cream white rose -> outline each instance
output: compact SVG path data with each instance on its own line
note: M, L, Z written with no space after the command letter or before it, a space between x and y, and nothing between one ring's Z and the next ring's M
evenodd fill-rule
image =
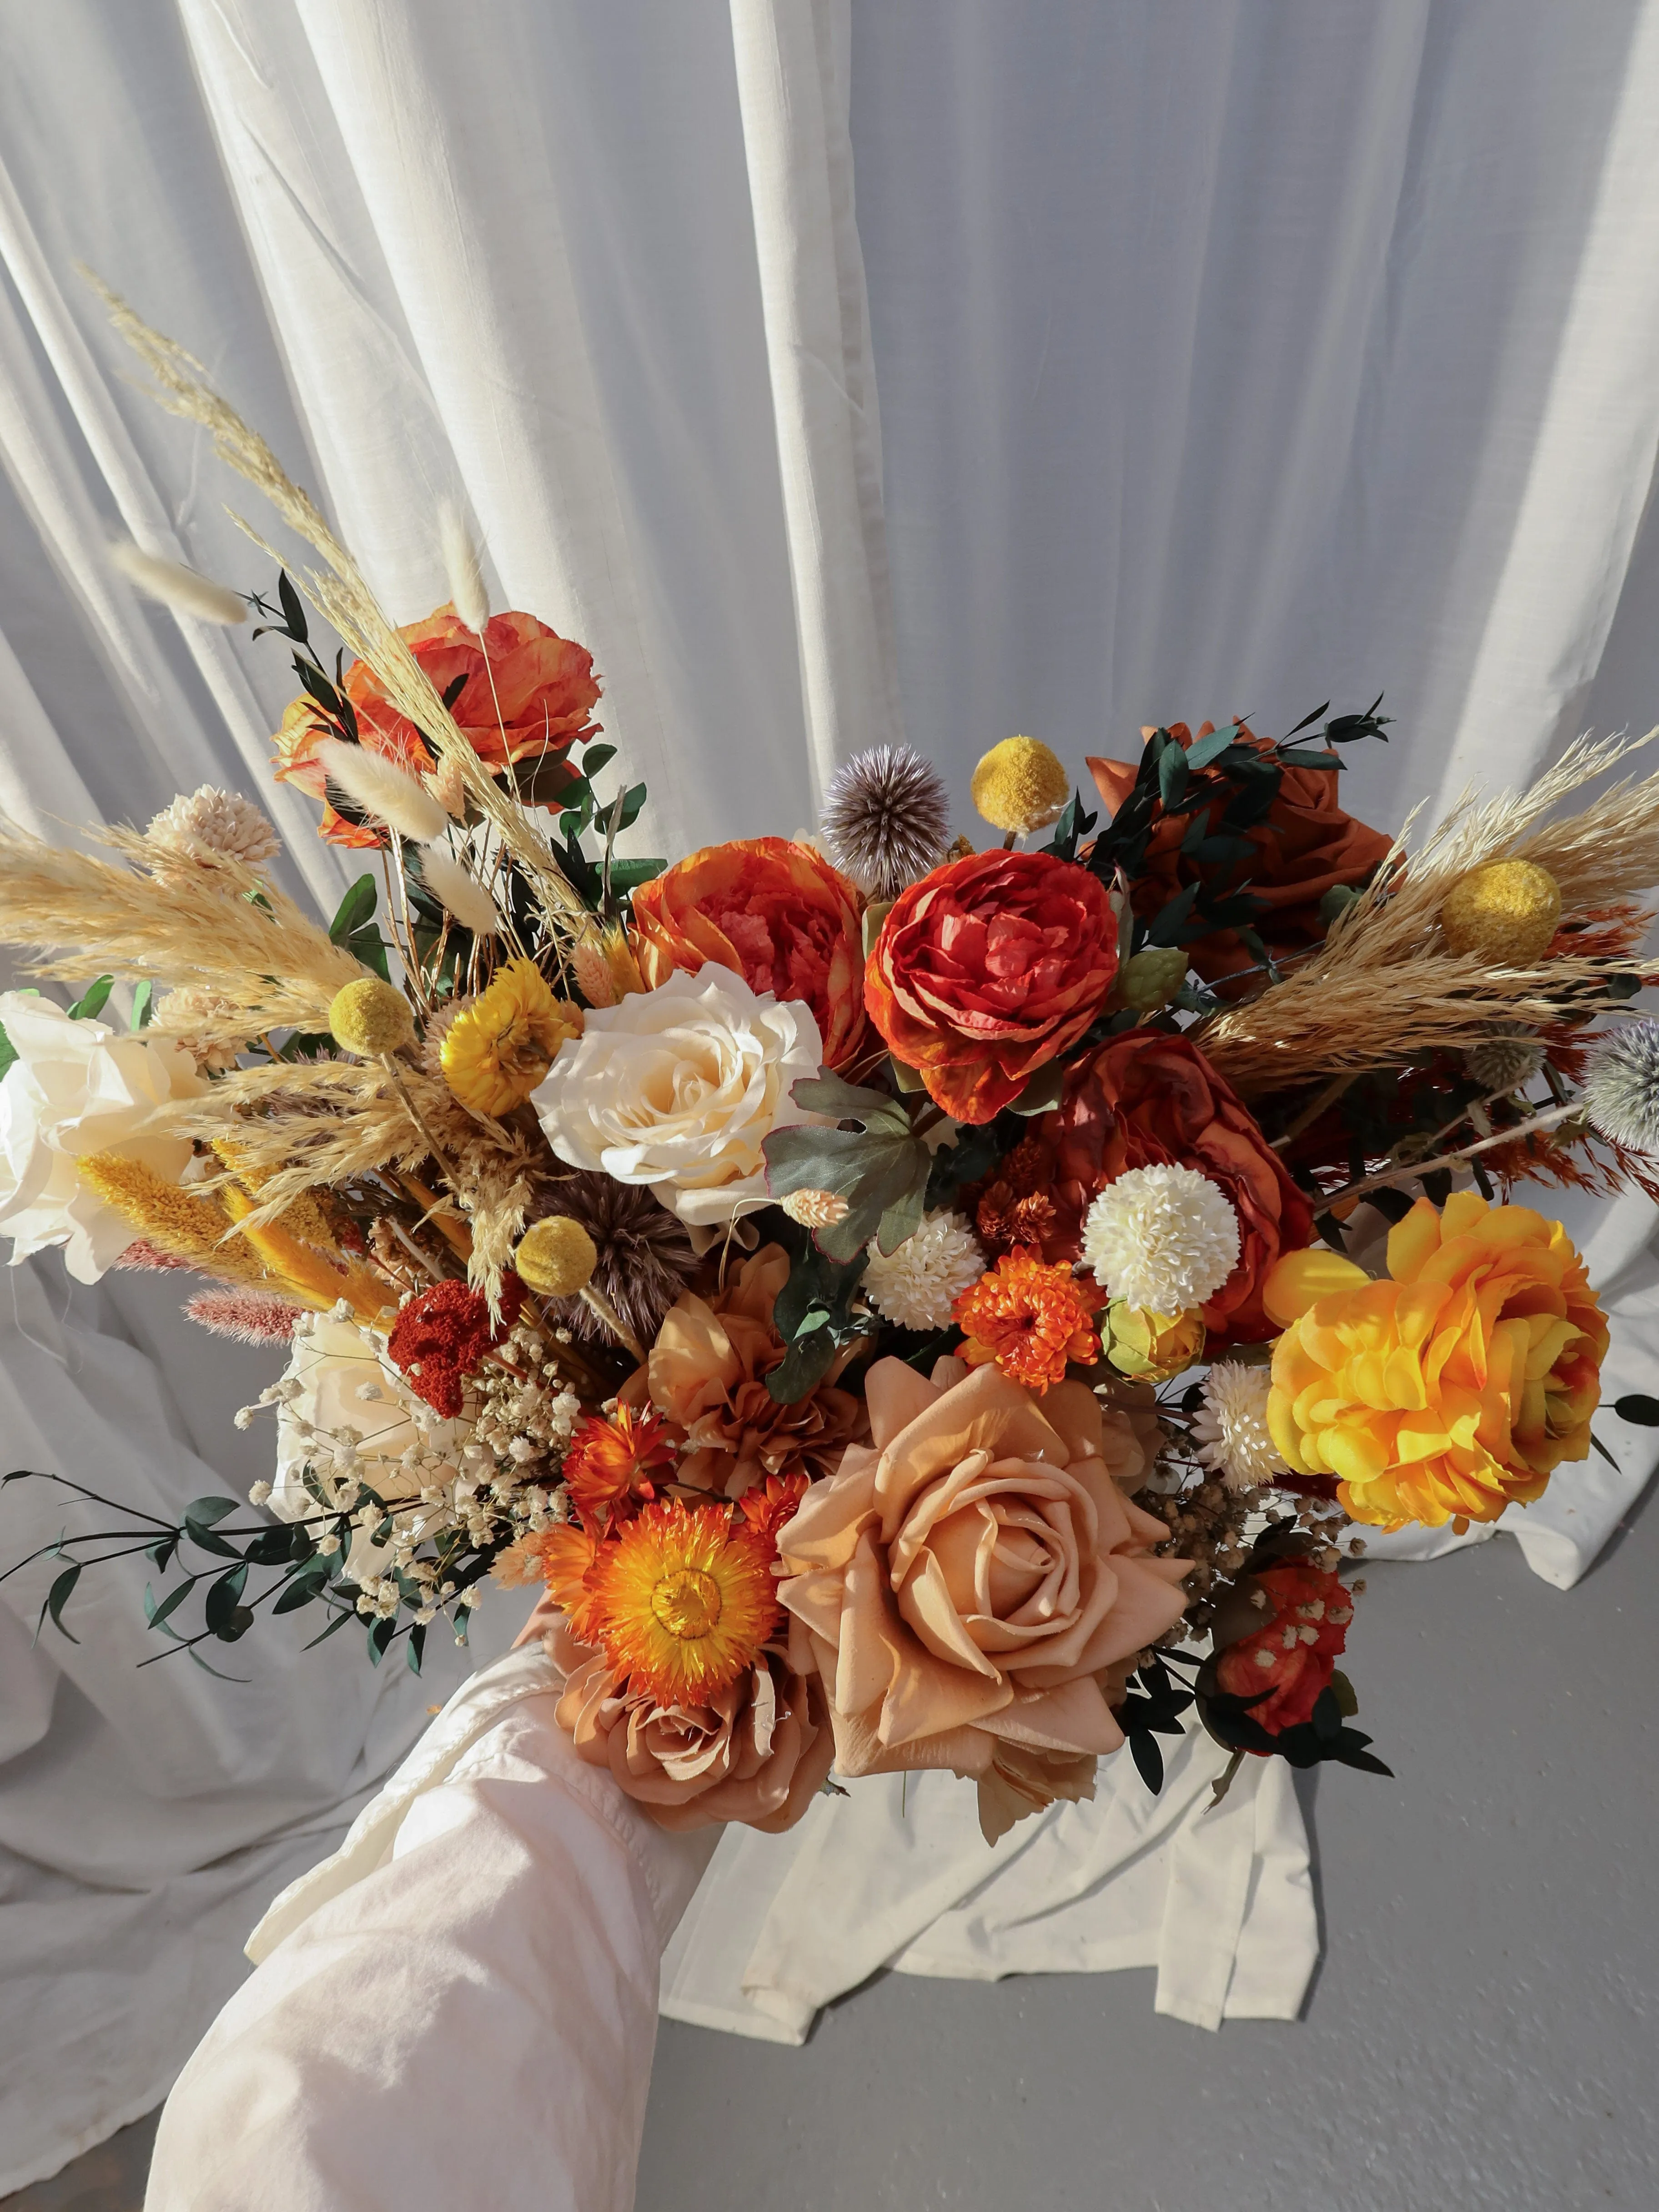
M267 1505L278 1518L296 1522L323 1510L304 1480L310 1469L326 1503L349 1506L361 1480L392 1508L417 1503L423 1487L447 1487L458 1479L467 1423L441 1420L414 1397L374 1333L352 1322L318 1314L297 1322L284 1380L300 1384L297 1393L278 1403L276 1474ZM376 1545L362 1528L354 1535L347 1566L353 1580L380 1569L390 1547ZM424 1468L404 1464L405 1455L419 1455Z
M817 1023L805 1005L754 993L742 978L711 963L694 976L677 970L655 989L587 1012L582 1036L562 1044L532 1102L555 1153L573 1166L653 1188L662 1202L693 1228L721 1224L768 1201L762 1141L775 1128L823 1118L795 1105L790 1093L794 1082L819 1074L823 1047Z
M94 1018L73 1019L55 1004L32 992L0 994L0 1022L18 1056L0 1082L0 1229L14 1238L12 1265L47 1246L64 1245L68 1272L81 1282L95 1282L135 1238L131 1222L81 1180L77 1158L108 1151L140 1162L167 1182L181 1181L193 1152L187 1139L134 1135L155 1109L207 1088L188 1053L172 1042L125 1034Z

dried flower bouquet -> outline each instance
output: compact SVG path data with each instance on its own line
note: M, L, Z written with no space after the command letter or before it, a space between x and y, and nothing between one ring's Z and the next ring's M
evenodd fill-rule
M316 508L182 351L110 301L167 405L197 422L321 562L246 599L130 548L127 573L193 618L258 619L286 643L301 689L276 732L275 772L320 802L322 836L371 861L325 929L270 880L276 836L249 799L204 788L87 854L12 835L0 844L0 933L79 998L1 997L0 1216L17 1257L56 1244L82 1281L113 1267L188 1271L202 1326L289 1355L258 1408L276 1416L276 1467L247 1524L231 1499L198 1499L177 1525L129 1512L61 1472L43 1474L115 1521L66 1538L42 1613L57 1623L85 1565L141 1550L158 1570L149 1619L170 1653L240 1640L260 1613L310 1608L416 1667L436 1622L459 1638L489 1585L535 1585L574 1745L666 1825L789 1826L830 1777L944 1766L976 1782L984 1832L1096 1789L1097 1761L1127 1742L1146 1786L1161 1785L1160 1739L1198 1721L1232 1753L1382 1767L1341 1670L1365 1528L1492 1520L1589 1451L1607 1326L1562 1227L1508 1194L1521 1180L1659 1193L1659 1026L1641 1018L1646 887L1659 880L1659 775L1604 785L1637 745L1580 743L1527 792L1468 799L1419 844L1368 829L1336 802L1344 746L1386 739L1380 703L1267 740L1243 725L1147 730L1134 760L1091 759L1097 812L1046 744L1011 737L979 763L973 805L1000 841L977 851L926 760L884 747L841 769L814 837L738 839L666 863L623 850L646 793L614 775L591 655L529 613L490 612L465 524L441 519L453 603L398 629ZM331 659L313 640L313 615L345 640Z

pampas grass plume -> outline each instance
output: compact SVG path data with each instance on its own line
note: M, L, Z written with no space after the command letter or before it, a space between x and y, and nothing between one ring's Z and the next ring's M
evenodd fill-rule
M246 622L248 609L238 593L183 565L149 553L130 540L117 540L109 546L109 561L142 594L181 614L228 627Z
M453 601L460 620L474 633L482 633L489 619L489 599L483 577L479 556L470 529L458 503L447 497L441 503L439 518L441 547Z
M427 886L462 926L480 937L497 933L501 926L499 915L489 892L442 846L427 843L422 850L422 868Z
M336 738L325 738L316 745L313 757L322 763L328 776L349 799L412 842L422 843L442 836L448 822L444 810L420 781L384 754Z

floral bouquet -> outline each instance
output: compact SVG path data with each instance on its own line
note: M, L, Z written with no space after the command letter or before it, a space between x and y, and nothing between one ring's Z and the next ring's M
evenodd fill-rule
M139 1551L157 1571L148 1612L166 1653L238 1642L261 1613L306 1609L416 1667L437 1622L459 1639L489 1587L534 1585L574 1745L671 1828L732 1820L781 1830L840 1775L944 1767L975 1782L987 1838L1053 1801L1091 1796L1099 1759L1127 1743L1146 1786L1161 1785L1159 1739L1199 1722L1231 1753L1381 1771L1341 1670L1366 1529L1491 1521L1589 1451L1607 1326L1561 1225L1508 1195L1521 1180L1659 1194L1659 1025L1632 1018L1659 854L1659 775L1604 786L1631 746L1580 743L1528 792L1466 799L1411 850L1338 805L1344 747L1387 739L1379 703L1268 739L1243 725L1148 729L1134 760L1091 759L1088 802L1054 751L1024 735L994 745L972 778L981 851L923 758L881 748L841 769L813 834L738 839L665 863L624 849L646 793L611 770L591 655L530 614L490 613L465 525L443 520L453 604L396 629L318 511L180 350L112 303L167 405L199 423L319 561L246 598L127 548L128 573L164 600L283 639L301 689L276 732L275 772L320 802L322 836L370 863L325 928L273 883L276 832L246 798L204 788L92 854L11 835L0 846L0 932L79 996L1 996L0 1217L20 1256L57 1243L82 1281L113 1267L191 1273L187 1312L207 1329L289 1353L257 1408L275 1413L276 1465L246 1526L231 1499L198 1499L177 1525L128 1512L63 1473L41 1474L120 1522L64 1538L42 1613L57 1623L85 1565Z

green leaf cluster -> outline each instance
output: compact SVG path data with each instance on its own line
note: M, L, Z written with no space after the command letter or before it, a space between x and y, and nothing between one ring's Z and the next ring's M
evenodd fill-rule
M814 1232L819 1250L833 1260L848 1263L875 1237L883 1253L890 1253L921 1225L931 1165L928 1149L914 1133L909 1114L902 1100L827 1073L796 1081L791 1095L799 1106L835 1118L835 1126L801 1124L775 1131L763 1140L769 1192L778 1200L802 1189L825 1189L847 1200L848 1210L842 1222Z

